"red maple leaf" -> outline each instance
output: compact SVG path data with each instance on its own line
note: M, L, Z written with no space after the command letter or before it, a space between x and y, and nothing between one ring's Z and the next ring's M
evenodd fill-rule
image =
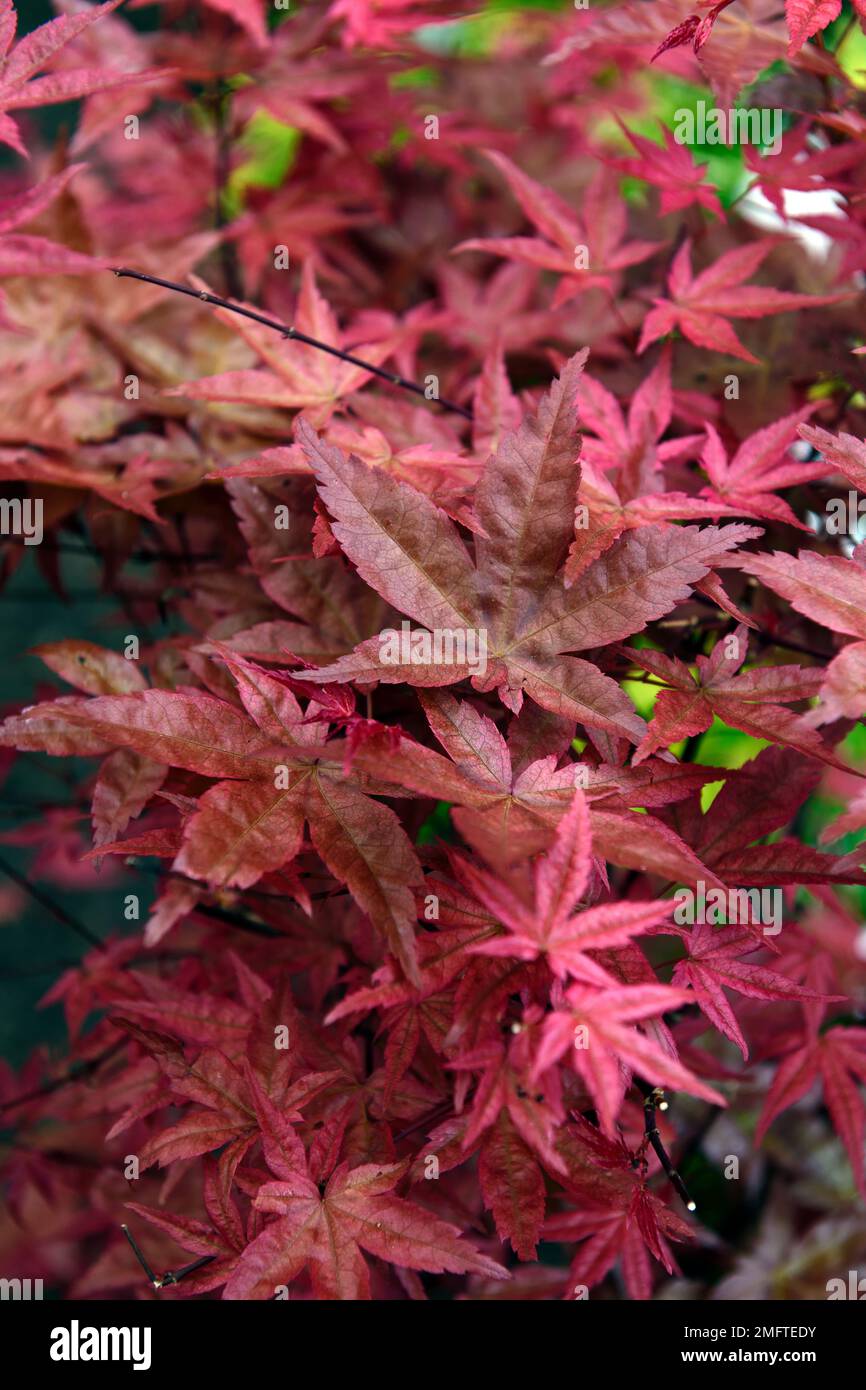
M406 632L393 653L378 636L360 644L352 654L309 674L314 681L374 681L441 687L471 676L476 690L498 689L502 701L518 712L524 691L549 710L631 738L636 718L617 687L587 661L568 655L641 629L649 619L674 606L733 545L756 534L747 528L679 528L667 535L652 526L630 534L585 572L579 583L568 588L560 572L573 532L572 515L579 478L576 392L585 352L571 361L532 417L513 434L506 434L478 489L474 509L485 535L477 539L475 564L452 522L418 492L323 443L302 423L297 426L342 550L386 601L424 626L427 636ZM447 661L435 660L430 629L464 634L466 652ZM484 661L468 656L470 635L484 638ZM540 507L548 524L537 526Z
M649 1299L652 1288L651 1266L648 1255L652 1255L672 1275L678 1268L668 1244L669 1240L685 1241L692 1238L691 1229L640 1183L636 1182L630 1190L626 1189L615 1205L582 1205L581 1209L551 1217L543 1228L544 1238L556 1241L583 1242L571 1263L564 1298L586 1297L585 1291L599 1283L617 1262L621 1263L628 1294L631 1299Z
M686 239L674 258L668 277L670 299L658 298L644 321L638 352L642 352L652 343L678 328L694 345L726 353L752 363L760 361L740 341L728 320L732 318L758 319L769 315L834 302L836 296L812 296L761 286L746 286L742 283L757 271L772 249L772 243L761 241L738 247L725 253L696 277L692 272L691 241Z
M110 0L76 15L62 15L33 30L12 46L18 22L12 0L0 0L0 142L9 145L25 157L29 157L16 123L7 113L14 110L68 101L119 86L146 81L156 73L128 73L69 67L40 76L35 76L50 60L100 17L116 9L122 0Z
M778 491L821 476L827 471L827 463L795 461L788 452L792 441L811 409L807 406L795 414L784 417L743 440L730 460L714 425L707 423L707 441L700 460L712 484L702 490L702 496L719 501L745 514L784 522L802 529L809 529L795 515L788 503L774 494Z
M690 930L665 925L661 929L663 933L676 932L687 946L688 956L675 964L672 979L673 985L692 988L702 1010L714 1025L740 1048L744 1058L748 1059L748 1048L732 1007L724 992L727 988L749 997L766 1000L828 999L763 966L744 961L742 957L762 948L766 944L746 927L736 925L721 929L699 922Z
M623 944L663 921L670 914L669 902L611 903L576 911L588 886L592 864L589 808L580 788L574 792L573 804L560 821L549 852L535 863L533 878L533 900L526 902L518 893L515 886L455 855L452 861L458 878L493 916L509 928L507 934L477 943L471 950L488 956L511 957L528 961L543 957L556 977L604 987L614 982L590 953Z
M370 1297L369 1271L361 1250L404 1268L457 1273L472 1271L496 1278L508 1277L504 1268L460 1238L460 1230L392 1191L406 1172L406 1164L338 1166L322 1191L307 1175L301 1151L271 1148L267 1162L277 1179L260 1186L255 1199L256 1210L276 1216L244 1251L225 1288L224 1298L249 1300L273 1298L279 1286L288 1285L308 1265L317 1299L366 1299Z
M732 635L717 642L710 657L697 656L697 675L693 675L684 664L648 650L626 649L629 657L668 686L658 694L649 731L635 753L635 762L682 739L708 730L715 717L754 736L781 743L841 768L845 766L801 717L784 708L785 703L806 699L817 694L825 678L822 669L775 665L739 673L748 653L747 630L741 623Z
M245 710L206 694L143 690L130 695L65 698L34 707L8 722L5 737L24 747L98 754L122 746L157 762L184 768L216 780L186 820L175 867L181 873L219 885L252 885L267 871L289 863L300 850L305 819L309 820L317 850L340 881L347 883L374 920L381 925L411 976L415 974L413 939L414 904L409 886L422 878L419 862L394 813L359 790L356 779L343 776L345 750L332 743L330 752L317 724L307 724L300 706L287 686L264 670L236 656L230 660ZM333 766L334 780L324 769Z
M533 1073L537 1078L566 1055L590 1092L604 1132L611 1135L626 1087L623 1067L632 1067L651 1082L689 1092L723 1106L725 1098L702 1082L657 1043L635 1029L634 1024L689 1002L687 992L662 985L634 985L600 989L575 984L565 992L562 1007L555 1009L544 1021Z
M486 251L543 269L559 272L562 277L554 299L554 305L562 304L592 285L608 286L617 272L647 259L659 248L657 243L646 241L625 241L626 221L609 179L601 170L590 195L594 216L583 223L557 194L539 184L524 173L506 156L494 150L484 150L485 154L504 176L525 214L541 233L541 237L477 238L463 242L455 248L455 252L474 250Z
M866 1108L862 1088L866 1080L866 1028L837 1026L830 1027L823 1035L812 1035L800 1047L783 1057L766 1098L757 1127L756 1138L759 1143L776 1117L783 1111L803 1098L816 1082L820 1080L825 1101L836 1129L846 1148L859 1191L866 1198L866 1175L864 1171L864 1130L866 1126Z
M662 125L662 144L631 131L620 121L620 128L638 153L639 158L607 158L610 166L661 189L660 210L663 215L679 211L694 204L722 217L723 213L716 191L706 180L706 167L696 163L687 146L677 142L672 132Z

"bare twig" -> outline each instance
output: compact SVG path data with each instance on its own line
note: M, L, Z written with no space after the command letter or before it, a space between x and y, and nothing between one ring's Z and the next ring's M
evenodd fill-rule
M0 871L24 890L59 922L68 927L91 946L103 951L106 949L105 943L46 894L15 869L4 859L0 856Z
M166 562L182 567L188 567L190 562L205 563L225 559L216 552L185 555L177 554L167 550L152 550L140 549L126 552L119 548L103 548L85 545L77 546L65 542L44 540L41 545L45 551L97 560L119 555L129 562L144 563ZM4 539L9 546L21 548L28 544L24 538L9 537Z
M68 1084L81 1080L95 1072L106 1060L126 1045L127 1038L123 1038L113 1043L94 1058L83 1064L73 1068L64 1075L33 1089L29 1092L0 1104L0 1113L10 1110L53 1093Z
M684 1181L674 1165L665 1148L656 1125L656 1110L666 1110L668 1103L661 1088L652 1086L639 1078L635 1078L635 1083L644 1095L644 1108L645 1130L644 1149L647 1143L653 1148L669 1180L688 1210L693 1213L696 1209L696 1204L690 1197Z
M381 379L428 400L424 387L398 374L390 372L331 345L322 342L289 325L209 292L197 290L189 286L126 268L113 268L116 276L134 279L170 290L238 314L280 333L285 338L294 340L322 351L342 361L358 367ZM469 420L473 419L471 410L443 397L438 397L435 402L443 408L459 414Z
M211 99L216 135L214 224L217 231L222 232L227 222L225 203L225 192L230 173L230 120L231 88L221 76L216 81ZM220 244L219 254L226 293L232 298L238 299L242 297L242 286L235 245L224 236Z
M159 1290L167 1286L178 1283L188 1275L212 1262L216 1257L212 1255L205 1255L176 1271L168 1270L161 1276L156 1276L149 1264L143 1252L127 1226L122 1224L121 1229L153 1288Z
M156 1289L161 1287L161 1283L149 1265L144 1254L127 1226L123 1223L120 1228L131 1247L135 1256L145 1273L152 1286Z

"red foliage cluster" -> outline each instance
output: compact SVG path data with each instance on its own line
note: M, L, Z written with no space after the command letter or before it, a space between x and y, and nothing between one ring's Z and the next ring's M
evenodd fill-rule
M619 1277L629 1298L650 1298L656 1277L678 1272L671 1244L704 1240L677 1165L724 1114L754 1174L762 1137L785 1111L836 1130L850 1162L848 1197L865 1196L866 964L855 906L866 854L820 849L800 812L817 787L849 808L822 833L827 844L866 826L866 794L847 739L866 705L866 549L825 523L839 497L866 490L860 288L866 267L866 102L835 51L809 41L841 6L750 0L692 9L680 0L470 16L436 0L324 0L284 14L257 0L177 0L154 31L135 28L136 8L58 0L59 18L17 41L11 0L1 2L0 137L17 155L0 200L0 473L7 497L42 509L36 563L62 594L62 537L87 538L119 610L103 646L70 635L38 653L73 693L45 692L1 726L5 750L97 761L80 784L92 801L93 858L113 868L125 903L125 860L152 858L161 882L147 920L95 945L45 996L66 1008L70 1056L0 1078L15 1132L5 1172L19 1234L4 1234L4 1263L52 1279L69 1296L152 1296L119 1229L128 1220L158 1271L194 1257L173 1295L273 1298L569 1297ZM709 84L722 108L748 87L754 105L796 111L777 154L745 151L752 191L726 208L687 145L630 131L652 101L645 68L655 52L658 71ZM18 111L84 97L73 138L48 151ZM288 332L108 270L120 266L185 283L285 322ZM741 766L694 760L700 736L723 727L761 740ZM836 196L792 225L784 200L789 189ZM63 807L18 843L72 834ZM289 126L285 170L276 178L259 167ZM561 1242L572 1265L537 1262L538 1241ZM740 910L778 891L780 920ZM10 547L7 579L29 551Z

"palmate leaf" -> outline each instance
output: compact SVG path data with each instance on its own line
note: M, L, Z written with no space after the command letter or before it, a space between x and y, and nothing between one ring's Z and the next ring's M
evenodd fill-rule
M856 1215L810 1225L832 1187L845 1196L845 1149L862 1188L864 936L853 891L866 885L860 719L866 709L865 547L854 545L852 489L866 493L855 295L866 256L857 32L818 39L833 2L618 0L567 18L560 8L468 26L454 0L335 0L282 17L261 0L201 0L187 25L130 27L127 7L53 0L58 19L19 39L10 0L0 0L0 139L13 145L0 208L0 469L8 602L30 604L33 570L64 605L69 630L32 623L43 673L24 708L3 709L0 767L13 824L0 829L0 919L33 894L41 922L88 939L41 1000L64 1010L70 1057L35 1052L17 1075L0 1065L4 1164L18 1260L70 1298L219 1296L409 1300L676 1296L674 1246L709 1220L726 1240L699 1238L684 1291L824 1296L782 1243L854 1250ZM779 1127L754 1161L771 1181L730 1184L721 1226L697 1189L695 1213L670 1165L715 1167L721 1130ZM750 101L746 148L688 149L674 107L700 100L699 72L723 110ZM678 132L652 144L634 96L657 49L661 117ZM142 1243L155 1270L180 1270L177 1290L144 1287L118 1225L146 1222ZM104 930L74 898L99 863L115 909ZM66 99L84 102L58 145L27 111ZM717 909L725 924L681 925L682 885ZM131 1213L116 1182L121 1149L142 1164ZM39 500L44 541L30 553L17 522ZM739 353L743 371L722 381L718 349ZM153 906L118 886L143 871ZM800 110L780 142L776 101ZM34 937L22 975L49 968ZM770 200L771 235L755 221L758 194ZM828 210L800 221L799 192ZM431 633L458 647L440 661Z
M13 44L17 19L12 0L0 0L0 141L28 158L17 124L7 112L66 101L120 86L145 82L161 74L154 72L125 73L83 68L68 68L36 76L46 64L89 26L117 8L122 0L109 0L77 14L61 15L36 28Z
M86 755L124 747L150 760L222 780L206 791L185 824L176 869L220 886L250 886L266 872L291 862L300 848L305 819L310 825L314 846L337 879L348 886L361 907L381 929L412 979L416 977L414 942L415 907L411 887L421 879L421 866L394 812L351 786L343 772L344 754L339 744L322 744L313 726L303 725L300 707L282 682L236 657L231 666L240 672L239 693L259 724L243 710L207 694L147 690L119 696L66 697L31 708L5 722L0 739L7 746L64 754L73 752Z
M620 129L638 153L638 158L610 160L612 167L653 184L661 189L660 209L663 214L683 209L693 203L721 215L721 209L716 192L706 181L706 167L696 163L688 149L677 142L672 132L662 128L663 145L631 131L620 122Z
M707 424L707 441L702 456L702 464L710 479L710 486L703 490L703 495L742 510L747 515L784 521L801 529L808 529L804 522L799 521L788 504L774 494L778 490L822 476L827 470L827 464L821 461L809 463L797 462L790 457L788 449L802 423L813 412L810 406L781 419L743 441L732 458L728 459L722 442L712 424Z
M864 1172L864 1133L866 1129L866 1101L863 1088L866 1083L866 1029L836 1026L819 1037L811 1036L804 1044L783 1058L767 1095L755 1135L760 1142L776 1117L807 1094L816 1081L821 1080L825 1100L835 1127L846 1148L859 1192L866 1198L866 1176Z
M592 865L590 815L582 790L576 789L572 804L560 821L548 853L537 861L533 876L533 902L528 902L515 883L481 870L467 861L452 855L452 865L458 880L490 913L508 928L507 933L472 946L474 952L489 956L532 960L543 957L557 978L569 977L603 987L615 983L590 953L619 946L664 921L671 911L669 902L613 903L577 910L589 880Z
M361 1299L370 1297L369 1271L361 1250L405 1268L458 1273L470 1271L496 1278L509 1277L501 1265L476 1251L469 1242L459 1239L461 1231L418 1206L394 1195L393 1190L406 1169L403 1164L361 1166L352 1170L345 1163L334 1172L323 1194L306 1175L295 1173L259 1187L255 1208L277 1216L245 1250L224 1291L227 1299L271 1299L279 1286L289 1283L308 1265L317 1299Z
M696 346L725 352L746 362L757 363L758 359L741 343L728 320L732 318L758 319L769 315L833 302L834 296L812 296L760 286L748 286L742 283L757 271L772 249L771 242L758 242L726 252L712 265L695 277L692 269L691 242L687 239L674 257L668 281L670 299L659 299L644 321L639 352L677 328Z
M386 770L394 782L393 795L399 786L454 803L453 819L464 838L494 866L504 868L550 846L554 828L573 801L575 789L586 782L590 799L589 818L596 854L624 867L654 871L665 878L691 883L715 877L674 830L652 814L637 815L626 807L661 806L688 796L693 788L712 778L713 773L657 762L651 767L594 769L568 761L560 768L558 755L546 752L546 742L531 751L545 753L516 772L512 764L512 748L517 754L522 730L528 726L530 705L516 721L510 742L505 745L492 722L446 692L426 690L421 697L432 730L453 761L420 744L404 738L394 750L375 740L356 754L355 766L379 777Z
M582 1243L570 1266L565 1298L575 1298L581 1290L597 1285L617 1262L621 1263L629 1296L634 1299L647 1299L651 1296L652 1278L649 1255L653 1255L672 1275L677 1268L668 1240L683 1241L691 1238L692 1232L673 1212L664 1207L652 1193L636 1181L633 1187L623 1187L616 1203L605 1205L587 1204L582 1209L552 1217L544 1224L543 1233L547 1239Z
M577 354L543 400L536 415L504 437L479 486L475 509L484 534L477 539L474 564L452 521L417 491L322 442L301 422L297 428L341 547L365 580L396 608L428 629L483 633L488 657L482 673L465 660L455 664L391 660L380 638L370 638L349 655L307 676L318 681L407 682L423 686L445 685L471 676L477 690L495 689L510 708L520 710L524 690L545 709L638 742L644 727L620 688L590 663L566 654L601 646L631 634L673 609L730 549L760 533L750 527L664 529L650 526L629 534L586 570L579 582L567 588L560 571L573 536L572 520L580 477L577 389L585 354Z
M721 1094L698 1079L683 1064L662 1050L660 1046L631 1025L689 1001L687 992L661 985L638 985L597 990L580 984L567 989L562 1008L550 1013L543 1024L541 1040L533 1067L536 1079L566 1054L583 1079L593 1099L603 1131L612 1135L624 1092L622 1064L632 1067L650 1082L689 1092L721 1106L726 1103Z
M601 167L593 182L590 199L595 214L583 223L556 193L534 181L501 152L486 149L485 155L504 177L526 216L542 235L536 237L476 238L460 243L454 251L486 251L536 268L559 272L561 278L554 303L563 303L590 286L610 284L621 269L647 260L658 248L658 242L627 240L627 222L616 194L616 180ZM588 250L588 269L577 269L576 253L581 245Z
M686 959L675 964L672 981L675 986L689 987L693 990L702 1010L718 1029L740 1047L744 1059L748 1059L748 1048L732 1007L724 991L729 989L750 997L769 1001L827 999L768 968L742 959L760 949L764 942L746 927L736 926L720 929L698 924L691 931L663 926L662 931L677 931L685 943L688 953Z
M783 744L847 771L847 767L827 746L803 718L784 708L785 702L802 700L816 695L824 684L824 672L819 668L774 665L737 674L748 654L746 628L742 623L730 637L717 643L710 657L697 657L698 674L694 677L683 663L674 662L654 652L626 648L629 657L672 687L660 691L648 732L635 753L635 764L659 749L708 730L715 717L754 736ZM727 641L731 641L735 656L726 656Z

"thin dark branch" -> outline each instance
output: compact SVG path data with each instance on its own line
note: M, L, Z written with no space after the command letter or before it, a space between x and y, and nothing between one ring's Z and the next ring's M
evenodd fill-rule
M760 628L751 632L757 642L763 646L775 646L810 656L822 662L826 662L831 659L832 653L821 652L807 645L784 639L771 634ZM712 600L698 593L692 593L692 599L706 606L717 607Z
M453 1109L452 1101L448 1101L438 1106L433 1110L394 1136L394 1144L398 1143L419 1129L429 1125L434 1125L451 1113Z
M256 922L239 913L215 906L207 906L198 904L191 909L191 915L199 914L246 932L259 936L274 939L284 937L285 933L271 927L265 923Z
M37 978L43 975L50 974L58 970L78 969L80 962L75 960L61 960L12 971L0 971L0 982L8 982L31 978Z
M167 550L154 550L140 549L129 551L111 547L78 546L65 542L53 541L46 538L41 544L43 550L53 553L57 553L98 560L117 555L123 556L127 561L139 563L166 562L185 568L192 561L200 563L215 562L225 558L216 552L186 555L177 554ZM27 543L25 538L11 537L3 538L9 546L24 547Z
M122 1224L121 1229L131 1247L136 1258L152 1286L156 1290L178 1283L188 1275L212 1262L217 1257L210 1255L205 1255L176 1271L168 1270L161 1276L157 1276L150 1266L144 1254L127 1225Z
M173 869L166 869L145 863L142 857L133 855L125 856L124 863L138 872L162 879L173 879L203 888L200 881ZM244 890L244 900L256 899L287 905L287 899L285 894L269 892L254 888ZM312 894L313 899L319 895ZM323 898L329 894L322 894Z
M149 1265L144 1254L127 1226L122 1224L121 1229L125 1237L130 1245L137 1260L144 1271L151 1285L156 1289L161 1287L161 1283Z
M225 193L230 173L230 135L231 89L227 82L221 77L216 80L211 99L216 135L214 224L217 231L222 233L227 223L225 203ZM242 298L242 285L235 244L222 236L219 251L220 261L226 293L233 299Z
M74 918L42 890L30 882L4 859L0 856L0 871L24 890L59 922L69 928L91 946L103 951L107 948L102 940Z
M656 1110L668 1108L663 1090L635 1077L635 1083L644 1095L645 1143L649 1143L655 1152L669 1180L688 1210L692 1212L696 1210L696 1204L690 1197L684 1181L674 1165L665 1148L656 1125Z
M211 1263L217 1257L210 1255L205 1255L176 1271L166 1271L162 1276L157 1287L164 1287L168 1285L179 1283L183 1278L197 1270Z
M114 274L120 277L131 278L170 290L238 314L280 333L283 337L303 343L360 368L391 384L428 399L425 388L397 374L388 371L342 350L313 338L294 327L216 295L158 277L125 268L114 268ZM443 397L438 397L435 402L443 408L458 413L468 420L472 419L472 411Z
M37 1100L54 1092L66 1085L81 1080L95 1072L106 1060L126 1045L127 1039L123 1038L113 1043L94 1058L72 1069L64 1075L40 1086L22 1095L0 1104L0 1113L16 1108L33 1100Z

